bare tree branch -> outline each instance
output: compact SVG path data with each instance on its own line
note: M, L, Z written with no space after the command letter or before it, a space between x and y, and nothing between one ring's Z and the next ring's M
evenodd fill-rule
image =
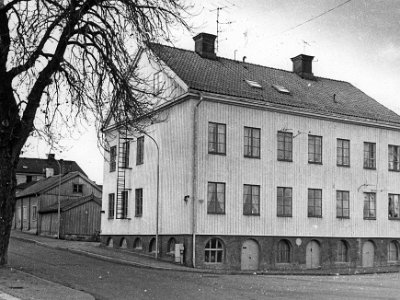
M7 234L0 234L0 265L5 264L13 209L15 186L15 170L21 151L29 136L33 134L52 139L59 129L51 126L64 124L70 127L84 119L94 119L99 130L109 114L118 122L129 120L129 124L134 127L139 117L151 113L154 105L154 92L148 87L151 83L148 78L143 78L135 67L134 55L141 49L146 49L150 42L169 41L171 37L171 28L178 26L189 28L183 16L187 8L183 0L10 0L5 4L4 0L0 0L0 166L0 231ZM44 119L38 119L38 115L42 115Z

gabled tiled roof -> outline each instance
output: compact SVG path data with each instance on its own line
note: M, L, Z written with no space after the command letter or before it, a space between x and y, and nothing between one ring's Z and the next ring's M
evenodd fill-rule
M79 175L79 172L70 172L70 173L62 175L58 175L53 176L37 181L36 183L29 186L25 189L18 193L16 195L17 198L20 198L31 195L40 194L54 186L58 185L60 180L60 176L61 176L61 183L65 182L74 177Z
M189 89L267 102L294 108L300 110L325 114L332 114L364 118L375 121L395 123L396 127L400 125L400 116L376 101L349 83L341 81L318 77L313 80L304 79L292 72L228 59L219 57L215 60L203 58L193 51L185 50L158 44L151 44L152 51L158 57L188 85ZM280 85L289 90L290 94L279 93L272 85ZM254 80L261 84L261 89L252 87L244 80Z
M54 168L54 175L59 174L59 166L56 159L47 159L31 158L21 157L19 160L16 171L16 173L41 174L45 174L46 168ZM85 173L75 161L65 160L58 160L62 169L63 174L71 172L78 171L83 174L86 175Z
M62 200L60 203L60 211L66 211L71 209L77 206L81 205L90 201L94 201L96 203L100 206L101 206L101 199L91 194L91 195L75 198L71 198L66 200ZM39 213L44 213L57 212L58 210L58 203L56 203L49 206L43 208L39 210Z

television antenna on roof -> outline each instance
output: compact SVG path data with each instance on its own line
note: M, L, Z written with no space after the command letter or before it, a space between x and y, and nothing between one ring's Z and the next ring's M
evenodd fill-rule
M224 9L231 8L229 7L234 6L234 4L230 5L232 6L221 6L211 10L209 11L212 12L217 11L216 26L216 37L217 35L216 42L216 53L218 53L219 43L219 36L221 32L224 32L220 29L220 25L229 25L233 23L233 21L224 22L220 22L220 11Z

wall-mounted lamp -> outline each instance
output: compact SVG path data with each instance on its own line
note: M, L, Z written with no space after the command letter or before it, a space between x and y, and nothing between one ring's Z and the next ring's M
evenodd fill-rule
M190 198L190 197L191 196L188 195L184 196L184 200L186 204Z

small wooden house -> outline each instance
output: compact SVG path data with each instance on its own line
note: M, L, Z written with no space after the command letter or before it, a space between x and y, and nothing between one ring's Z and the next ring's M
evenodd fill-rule
M40 180L21 191L16 194L16 199L15 214L13 228L37 234L47 234L52 231L52 235L58 235L57 230L54 230L54 225L50 231L48 229L50 225L42 224L42 215L38 212L54 205L58 205L58 199L60 202L60 206L62 207L74 200L78 203L80 198L91 195L100 199L102 191L101 187L91 180L85 175L79 172L70 172L70 173L53 176ZM78 218L73 222L86 222L86 220ZM78 228L85 228L85 225L78 224ZM47 228L43 233L41 228ZM98 232L100 229L100 225L98 225ZM100 214L100 208L97 213Z
M100 227L101 198L95 196L93 194L77 198L73 197L60 203L60 238L64 239L83 240L97 241L99 237ZM46 235L53 236L58 234L58 202L39 210L40 220L40 228L39 230L42 235Z

